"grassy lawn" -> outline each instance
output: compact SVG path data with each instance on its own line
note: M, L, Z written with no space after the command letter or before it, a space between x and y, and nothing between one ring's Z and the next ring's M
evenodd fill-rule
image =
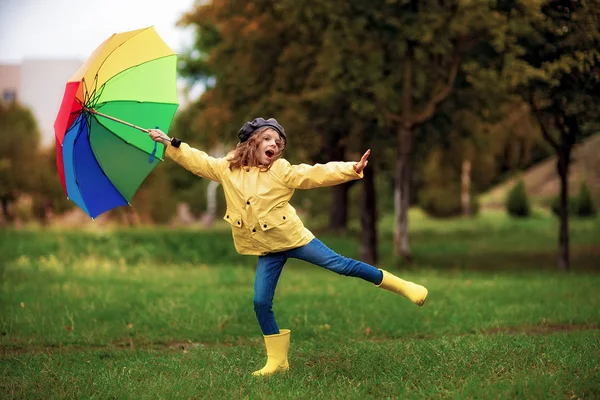
M157 230L130 230L111 232L33 231L0 231L0 398L345 398L600 398L600 278L598 260L600 249L600 222L596 220L572 222L574 272L566 274L553 270L557 230L553 218L545 217L517 222L495 214L477 220L433 221L414 215L412 243L417 263L408 269L389 268L403 277L426 285L431 293L425 306L419 309L405 299L360 280L340 276L300 262L289 262L280 279L274 308L280 327L291 329L290 372L262 379L249 375L265 363L262 337L252 309L253 258L235 256L227 231L202 232ZM345 254L354 255L357 246L354 237L322 237L326 243ZM381 260L392 260L383 226Z

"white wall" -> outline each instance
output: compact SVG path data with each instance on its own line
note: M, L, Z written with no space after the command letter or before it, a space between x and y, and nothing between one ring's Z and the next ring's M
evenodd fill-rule
M5 93L14 92L16 93L16 100L19 100L18 96L19 92L20 84L21 69L19 64L7 64L3 65L0 65L0 101L2 101Z
M41 136L41 146L53 146L55 142L53 126L58 111L61 103L66 83L70 77L74 74L84 61L78 60L31 60L24 60L21 65L21 77L20 88L18 97L20 102L26 106L30 107L37 121Z

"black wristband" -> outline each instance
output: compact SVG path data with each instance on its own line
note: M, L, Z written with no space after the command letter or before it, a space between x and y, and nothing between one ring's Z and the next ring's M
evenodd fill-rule
M182 142L180 139L173 137L171 140L171 146L176 147L174 148L179 148Z

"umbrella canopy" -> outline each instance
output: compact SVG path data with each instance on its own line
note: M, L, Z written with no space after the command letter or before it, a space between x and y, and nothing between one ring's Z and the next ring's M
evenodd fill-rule
M55 130L58 172L65 194L92 218L115 207L129 204L137 189L152 170L162 159L165 146L159 146L142 131L156 126L167 133L178 105L176 83L176 55L163 41L152 27L143 29L113 35L99 46L82 66L67 82L61 106L54 125Z

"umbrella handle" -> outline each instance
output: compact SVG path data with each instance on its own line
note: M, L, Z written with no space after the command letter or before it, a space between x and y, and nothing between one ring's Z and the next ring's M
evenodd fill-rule
M119 119L108 115L97 111L93 109L84 107L83 111L103 117L108 119L125 125L141 131L147 133L151 132L150 131L149 129L146 129L130 123ZM171 138L167 136L167 137L169 141L173 140Z

